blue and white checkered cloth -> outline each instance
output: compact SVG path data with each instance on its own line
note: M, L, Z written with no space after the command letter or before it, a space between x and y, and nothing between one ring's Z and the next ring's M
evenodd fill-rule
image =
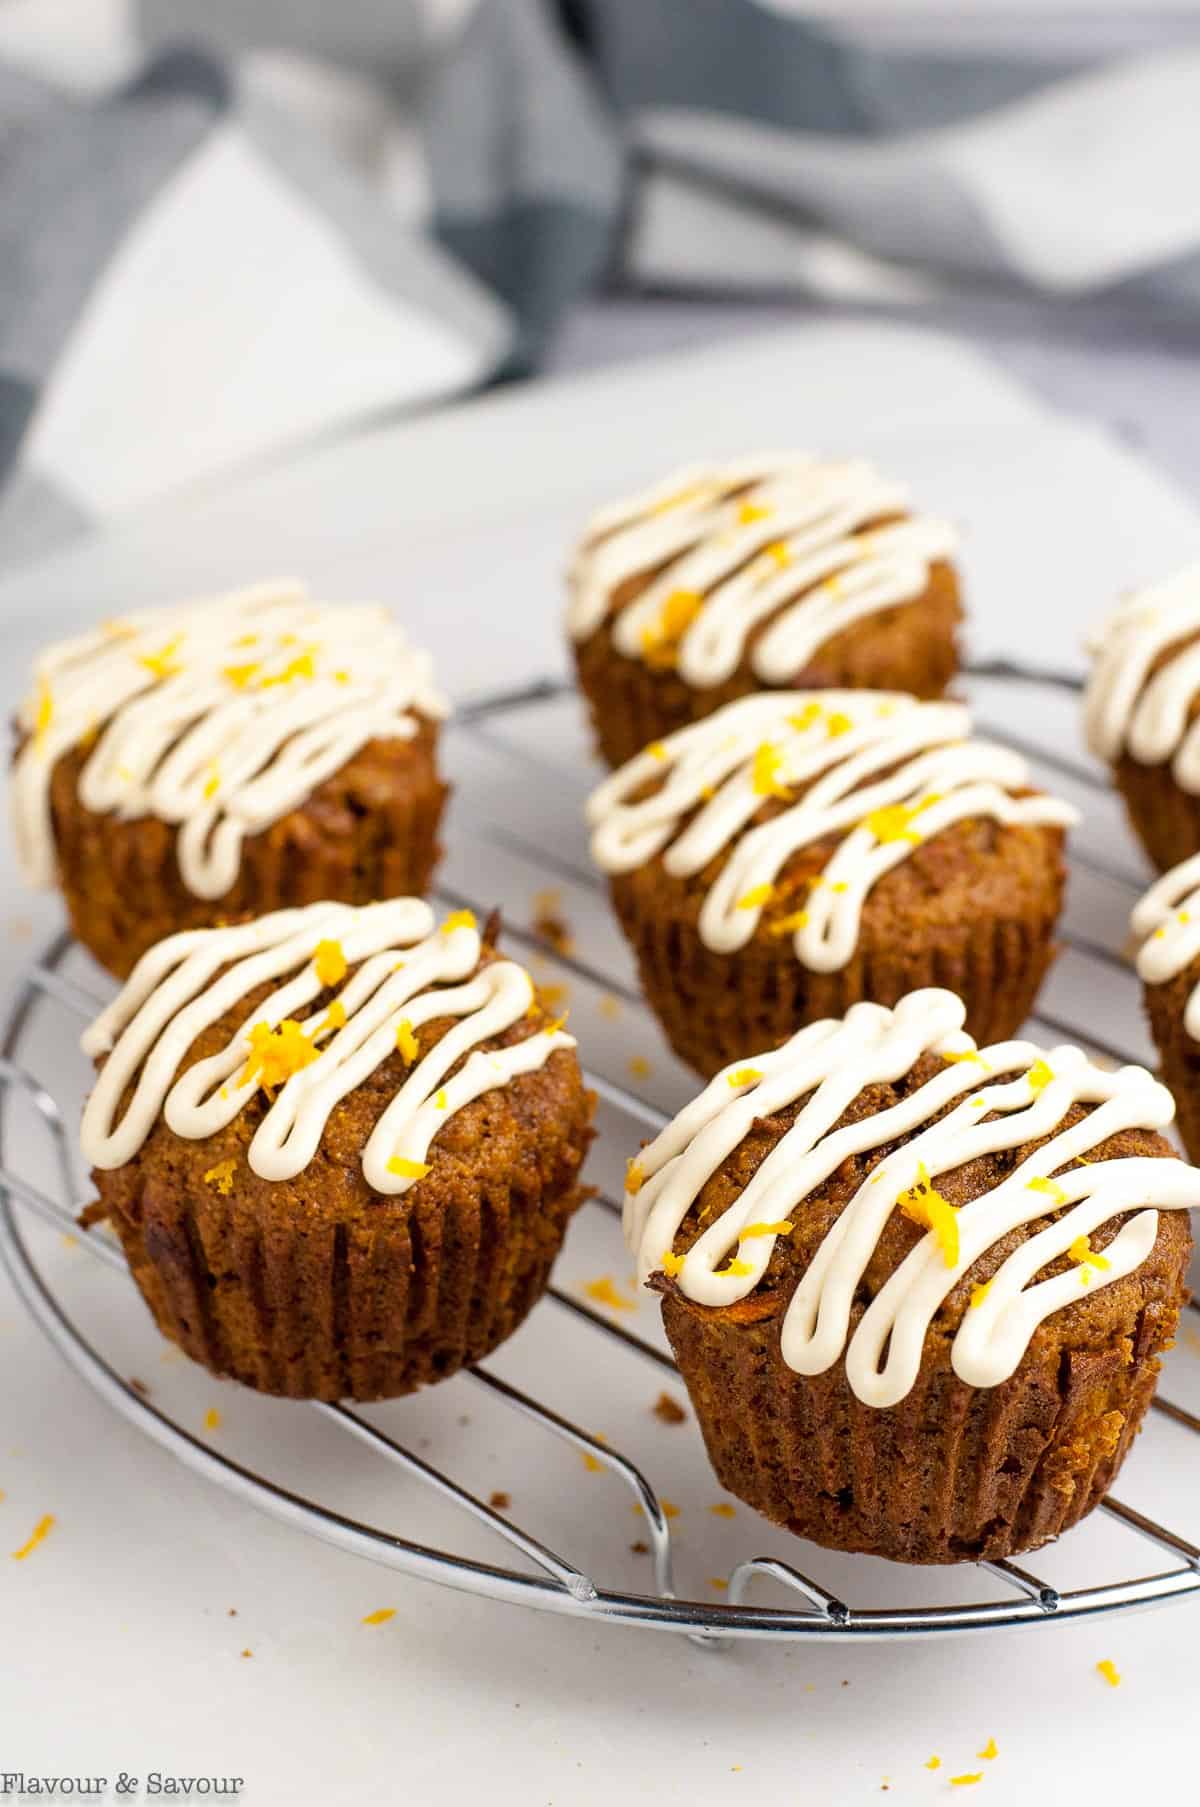
M1031 31L1020 55L960 37L936 44L815 24L782 0L250 0L6 0L0 7L0 558L11 562L76 528L398 410L423 406L533 365L569 303L600 283L723 294L787 293L914 310L998 294L1062 306L1109 301L1200 330L1200 22L1165 48L1091 32L1082 49Z

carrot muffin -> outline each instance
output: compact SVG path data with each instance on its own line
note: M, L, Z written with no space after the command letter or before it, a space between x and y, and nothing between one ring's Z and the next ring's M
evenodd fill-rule
M1192 1161L1200 1161L1200 858L1198 854L1170 871L1148 890L1133 911L1131 924L1134 936L1142 943L1137 959L1147 1014L1162 1065L1162 1076L1176 1100L1180 1133Z
M1153 863L1163 872L1200 850L1200 566L1196 564L1159 587L1134 594L1103 622L1089 643L1094 661L1085 696L1085 728L1090 751L1110 765L1133 827Z
M826 1546L919 1563L1003 1558L1038 1546L1083 1518L1110 1487L1147 1408L1184 1299L1191 1235L1186 1209L1200 1205L1200 1177L1158 1133L1174 1114L1170 1094L1142 1069L1100 1070L1079 1049L1013 1042L976 1051L959 998L939 988L910 994L892 1011L865 1002L723 1072L630 1164L625 1226L642 1278L661 1293L665 1327L721 1483L777 1523Z
M215 599L110 621L92 634L51 648L37 663L33 692L20 709L12 788L13 817L20 862L31 884L60 886L74 933L103 966L123 978L143 952L170 933L331 898L356 904L425 890L436 862L438 826L447 792L436 767L437 726L447 707L432 684L429 656L414 650L383 609L318 605L299 586L273 582Z
M961 615L958 581L950 562L957 536L946 522L910 513L906 492L863 461L831 461L788 455L682 470L650 492L607 508L592 519L571 565L569 625L582 690L588 701L600 751L611 765L623 764L645 745L709 714L733 699L764 688L887 688L931 699L940 695L958 667L956 631Z
M593 859L609 876L615 909L638 958L643 988L677 1054L707 1076L749 1047L778 1044L803 1024L840 1014L861 998L889 1005L923 984L949 986L965 1000L968 1028L981 1040L1004 1039L1027 1017L1054 952L1053 937L1064 891L1063 830L1077 818L1071 806L1029 788L1027 763L1013 751L970 739L970 716L961 704L862 692L759 693L653 745L603 783L588 801Z
M570 1217L585 1196L579 1183L593 1101L583 1087L573 1039L541 1009L525 969L500 956L465 911L437 927L427 904L399 898L359 908L331 902L278 912L232 927L182 932L149 951L82 1041L101 1067L83 1118L82 1145L100 1198L86 1219L108 1218L119 1234L130 1268L161 1331L196 1361L261 1391L294 1397L376 1399L408 1393L483 1357L515 1330L543 1292Z

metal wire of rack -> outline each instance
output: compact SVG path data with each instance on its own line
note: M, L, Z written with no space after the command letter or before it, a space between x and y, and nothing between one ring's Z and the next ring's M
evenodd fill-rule
M1025 1564L1001 1561L962 1565L964 1573L988 1577L999 1598L901 1606L850 1604L812 1575L776 1555L743 1556L726 1574L720 1601L679 1597L674 1587L672 1532L662 1496L641 1468L614 1446L484 1366L467 1370L467 1383L553 1441L572 1448L622 1482L643 1517L654 1591L632 1592L608 1586L351 1406L312 1402L306 1409L508 1545L528 1566L525 1571L408 1539L291 1490L204 1442L117 1371L76 1324L30 1247L21 1214L73 1233L79 1206L64 1110L49 1089L30 1072L23 1057L33 1012L44 1005L79 1024L105 1001L65 970L73 945L63 934L27 969L0 1025L0 1256L24 1305L71 1366L106 1402L194 1471L269 1515L339 1548L420 1578L505 1601L584 1618L683 1633L716 1648L732 1640L886 1639L1055 1623L1161 1603L1200 1592L1200 1547L1148 1514L1110 1494L1097 1509L1109 1522L1167 1555L1168 1565L1149 1575L1122 1575L1083 1587L1057 1588ZM541 1309L559 1313L562 1333L598 1336L622 1358L662 1377L675 1374L669 1354L554 1284ZM549 682L484 701L460 716L456 730L490 755L499 749L494 730L508 715L559 701L563 687ZM57 1195L12 1169L12 1112L21 1105L40 1119L52 1139ZM530 869L594 887L597 881L582 864L491 819L483 836L493 847L528 861ZM588 1082L615 1117L628 1126L623 1153L663 1125L664 1114L609 1074L588 1071ZM551 956L560 970L643 1008L631 987L563 944ZM1118 1060L1136 1058L1082 1026L1039 1011L1033 1025L1073 1037ZM81 1241L99 1266L130 1280L117 1241L96 1229ZM1094 773L1037 745L1022 749L1078 785L1100 788ZM1124 964L1115 950L1068 928L1062 940L1082 956L1107 968ZM758 1581L774 1582L800 1596L797 1607L753 1605L747 1595ZM1200 1416L1160 1395L1153 1409L1179 1427L1200 1437ZM1132 892L1137 881L1105 859L1075 855L1079 863ZM549 957L534 928L506 921L508 939ZM440 888L444 901L483 910L489 902L451 882ZM552 783L556 764L521 749L517 755ZM601 1194L599 1208L620 1215L618 1202Z

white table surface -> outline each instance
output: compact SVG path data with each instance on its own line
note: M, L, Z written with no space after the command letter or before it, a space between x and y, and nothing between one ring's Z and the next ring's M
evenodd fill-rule
M191 1476L97 1402L29 1323L0 1279L0 1596L5 1681L0 1691L0 1772L243 1776L249 1803L495 1801L499 1807L599 1807L599 1802L856 1801L966 1798L1015 1803L1086 1791L1095 1803L1126 1801L1132 1787L1193 1787L1195 1681L1200 1607L953 1642L810 1648L743 1647L721 1657L673 1639L527 1613L415 1583L286 1531ZM815 327L808 332L505 396L318 454L231 491L182 502L11 578L0 587L3 704L11 707L33 646L98 616L274 571L301 570L332 595L385 595L438 655L448 684L460 698L562 666L556 592L564 542L581 509L677 457L788 441L868 450L910 475L920 495L964 520L979 651L1034 650L1047 664L1072 665L1081 628L1121 588L1196 554L1198 521L1181 496L1088 425L1062 423L960 346L890 329ZM57 907L20 893L5 855L0 977L9 982ZM87 1291L82 1255L60 1249L55 1270L71 1298ZM58 1520L47 1541L20 1565L7 1559L46 1511ZM217 1384L191 1374L198 1419ZM1125 1678L1115 1692L1095 1672L1111 1657ZM977 1789L950 1788L950 1776L979 1771ZM387 1605L396 1617L373 1629L360 1620ZM995 1762L974 1755L994 1736ZM397 1492L397 1529L410 1506Z

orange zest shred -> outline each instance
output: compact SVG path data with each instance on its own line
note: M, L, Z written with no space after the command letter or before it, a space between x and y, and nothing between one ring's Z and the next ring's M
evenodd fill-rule
M956 1209L934 1188L927 1168L924 1163L919 1163L917 1182L913 1187L900 1194L898 1201L901 1210L914 1222L933 1233L940 1249L947 1267L955 1267L959 1258L959 1235Z
M274 1030L264 1022L253 1025L248 1034L249 1051L246 1063L239 1077L239 1085L255 1082L268 1091L282 1084L295 1073L319 1058L319 1052L298 1021L285 1017Z
M974 1785L983 1780L983 1772L974 1772L959 1775L950 1778L950 1785L956 1787Z
M299 680L312 680L315 676L314 656L318 648L312 647L293 657L279 672L269 674L261 679L260 688L265 689L289 684Z
M1027 1077L1031 1090L1036 1097L1054 1077L1052 1070L1044 1059L1039 1058L1029 1069Z
M1067 1203L1067 1195L1061 1186L1052 1179L1043 1177L1036 1177L1027 1183L1027 1189L1049 1197L1057 1206Z
M206 801L211 800L216 794L220 786L220 773L217 765L214 761L210 768L208 776L203 787L203 796Z
M209 1407L205 1414L204 1421L204 1428L209 1431L214 1431L220 1428L222 1420L220 1411L214 1407Z
M428 1164L417 1161L398 1155L393 1155L387 1163L388 1171L402 1178L418 1180L426 1176L432 1170Z
M322 986L328 988L339 983L347 971L347 962L340 942L333 939L322 939L318 943L313 956L313 963L316 974Z
M625 1180L625 1191L630 1196L636 1196L645 1182L645 1173L635 1158L631 1159L627 1166Z
M179 671L180 667L175 656L185 636L181 633L175 636L156 652L140 655L138 662L156 677L165 680Z
M647 745L646 752L651 758L659 762L665 761L668 757L668 750L662 741L657 740Z
M260 662L234 663L222 668L222 677L236 689L245 689L254 681L261 669Z
M736 1507L731 1503L722 1501L713 1504L708 1508L711 1514L720 1518L732 1520L736 1515Z
M340 1001L336 1000L329 1005L321 1027L336 1030L340 1029L345 1026L347 1019L345 1007Z
M774 797L789 800L791 794L789 788L779 777L783 762L783 756L779 747L772 742L764 741L755 750L752 765L752 787L755 795Z
M204 1183L215 1187L218 1192L224 1196L229 1195L232 1189L236 1165L235 1159L231 1157L218 1163L203 1174Z
M991 1281L973 1284L969 1302L969 1308L977 1308L981 1306L988 1295L991 1285Z
M443 1111L447 1109L447 1093L444 1087L436 1092L434 1100L436 1108Z
M930 794L915 805L894 804L884 806L869 813L860 825L867 829L881 845L899 841L920 842L924 835L912 825L922 813L940 800L938 794Z
M583 1289L588 1298L613 1310L634 1310L634 1303L619 1292L611 1276L604 1275L586 1284Z
M759 1222L746 1226L741 1230L740 1235L742 1240L758 1238L769 1235L790 1235L794 1230L795 1226L793 1222L786 1220L775 1222Z
M656 621L648 624L642 631L640 638L643 654L648 665L669 669L675 665L680 641L702 606L703 598L699 592L686 589L677 589L670 592L663 601Z
M754 1271L752 1263L736 1258L731 1258L723 1270L719 1270L721 1274L736 1277L746 1277Z
M1089 1235L1082 1234L1073 1240L1067 1251L1070 1259L1079 1265L1081 1285L1086 1286L1091 1284L1094 1272L1111 1270L1111 1261L1107 1257L1092 1250Z
M723 1591L727 1589L729 1584L727 1579L717 1576L709 1577L709 1585L714 1589L718 1591ZM734 1766L735 1770L742 1766Z
M628 1070L631 1076L638 1079L648 1078L652 1071L652 1065L648 1058L642 1055L633 1055L628 1062Z
M998 1755L998 1749L994 1737L991 1737L983 1748L976 1753L977 1758L989 1761L994 1760Z
M390 1608L380 1608L367 1615L360 1621L363 1626L377 1626L388 1622L396 1616L396 1609Z
M53 700L49 684L43 678L38 685L37 702L34 723L34 743L40 746L44 741L53 720Z
M396 1043L399 1051L407 1064L411 1065L418 1058L419 1048L416 1036L410 1018L404 1017L398 1025L396 1032Z
M442 925L441 934L448 935L460 928L476 929L477 923L476 918L473 912L467 909L453 911Z
M770 517L773 511L770 507L747 500L738 505L737 520L740 525L751 525L759 521Z
M770 901L774 895L775 889L773 883L765 883L754 887L737 900L736 908L745 910L760 909Z
M736 1088L754 1083L762 1079L761 1070L747 1066L735 1070L727 1075L727 1081L731 1088Z
M1104 1659L1096 1663L1096 1670L1110 1686L1114 1688L1120 1685L1121 1676L1112 1659Z
M956 1063L975 1062L985 1065L979 1052L975 1050L949 1052L943 1051L940 1058L949 1063Z
M764 557L770 560L779 568L786 568L791 562L791 551L787 542L783 540L777 540L769 544L764 550Z
M798 732L805 732L822 719L824 712L822 705L814 699L806 704L803 710L786 718L788 725Z
M806 927L809 921L809 914L807 910L798 910L777 919L768 925L768 933L774 937L781 937L793 933Z
M834 711L829 713L826 722L827 732L830 738L837 738L850 731L853 726L852 718L843 711Z
M684 1265L684 1256L676 1255L672 1250L668 1249L663 1252L661 1259L662 1270L670 1277L676 1277Z
M44 1514L38 1521L26 1542L18 1549L12 1552L12 1560L23 1561L46 1539L56 1522L54 1514Z
M673 1519L679 1516L680 1508L676 1504L665 1498L660 1501L663 1516L668 1519Z
M584 1466L590 1473L600 1473L604 1471L605 1464L589 1451L582 1451L581 1454Z
M941 1759L939 1755L934 1754L925 1762L924 1767L928 1770L935 1771L941 1767Z

